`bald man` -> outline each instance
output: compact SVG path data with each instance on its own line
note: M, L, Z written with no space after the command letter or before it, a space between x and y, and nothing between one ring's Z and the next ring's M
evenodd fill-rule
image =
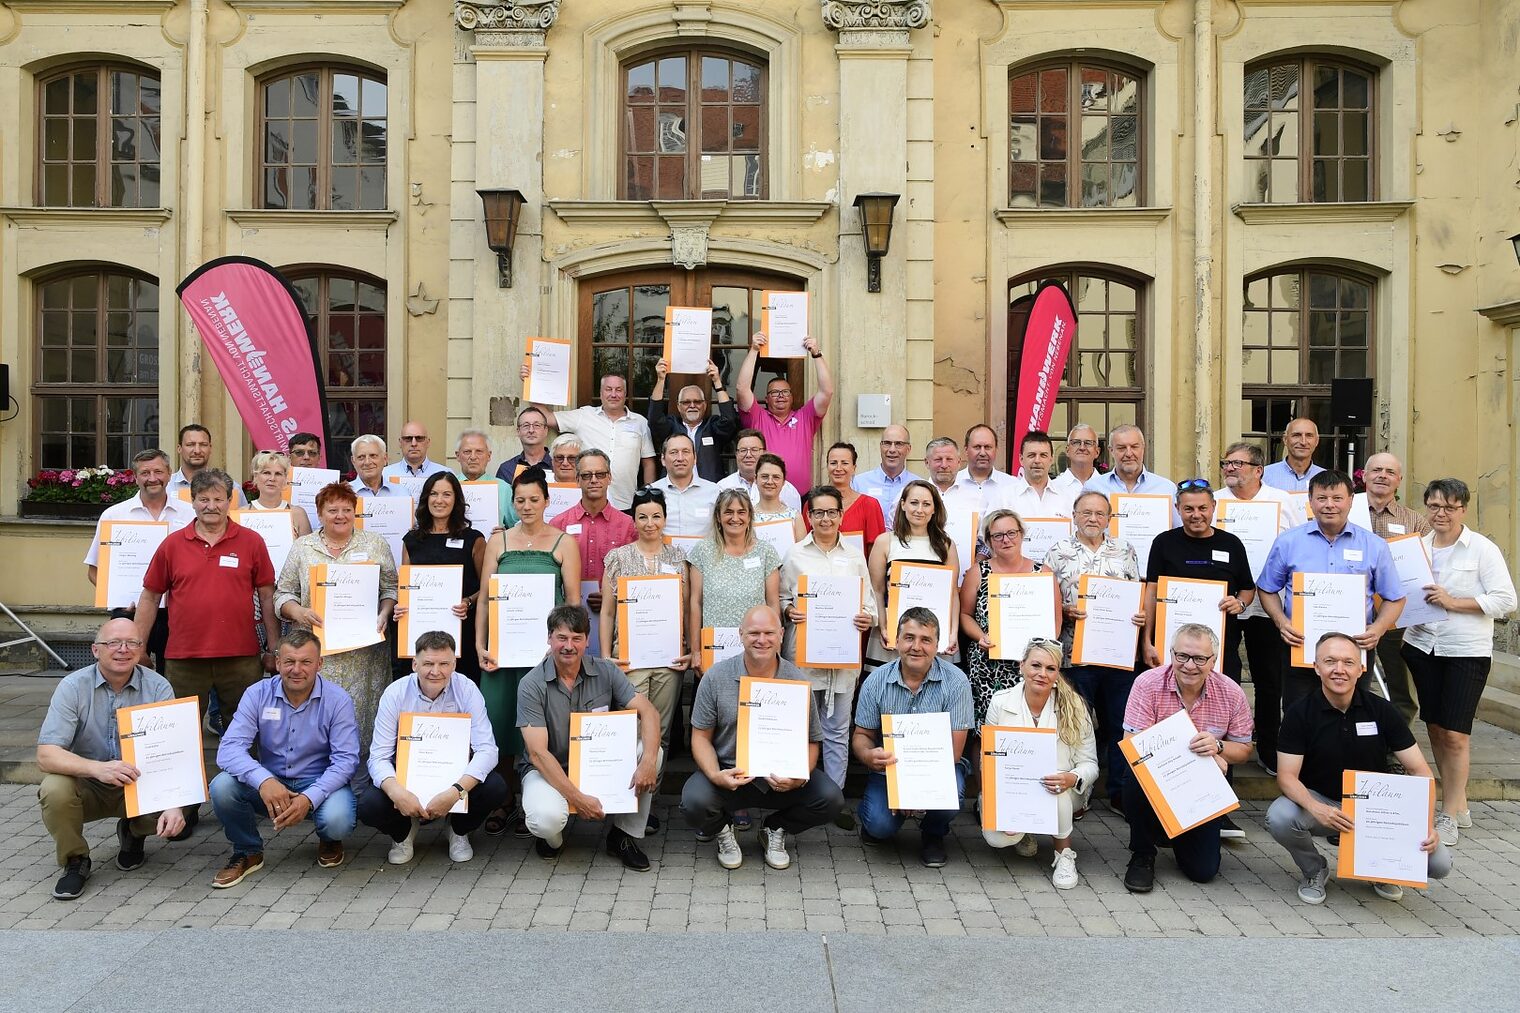
M876 499L889 526L895 514L896 505L906 484L922 478L906 469L906 462L912 447L909 433L905 426L893 424L883 430L879 445L881 463L877 468L856 476L852 483L854 490Z
M448 470L443 465L428 458L431 441L426 427L416 421L408 421L403 426L400 439L401 460L382 468L381 477L383 484L398 486L415 500L419 495L424 482L431 474Z
M1294 418L1283 431L1284 459L1265 468L1262 479L1263 484L1289 492L1307 492L1310 480L1325 469L1313 462L1313 456L1320 442L1320 436L1316 423L1309 418Z

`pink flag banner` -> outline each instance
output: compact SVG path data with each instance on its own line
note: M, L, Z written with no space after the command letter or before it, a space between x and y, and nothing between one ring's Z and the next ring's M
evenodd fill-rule
M300 431L322 436L322 466L326 465L328 446L324 391L314 342L294 289L275 269L255 259L235 256L210 261L189 275L176 290L234 402L257 450L288 452L289 438Z
M1009 422L1010 452L1016 463L1021 440L1030 430L1046 431L1053 415L1055 402L1076 327L1075 311L1067 290L1059 282L1048 281L1039 286L1033 297L1024 330L1015 413Z

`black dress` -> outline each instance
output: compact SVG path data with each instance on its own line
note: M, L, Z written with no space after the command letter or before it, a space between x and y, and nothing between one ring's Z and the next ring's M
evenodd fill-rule
M416 565L463 565L462 591L464 598L472 598L480 588L479 574L473 558L473 546L485 536L472 527L459 534L426 533L415 529L408 532L403 538L410 563ZM478 683L480 670L475 641L475 608L473 603L469 615L461 622L460 653L457 670Z

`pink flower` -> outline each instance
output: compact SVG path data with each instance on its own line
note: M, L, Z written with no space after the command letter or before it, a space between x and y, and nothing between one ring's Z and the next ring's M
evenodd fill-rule
M79 479L74 479L71 484L73 488L78 488L83 485L83 481Z
M70 482L74 480L74 471L66 469L58 473L57 480L64 482Z

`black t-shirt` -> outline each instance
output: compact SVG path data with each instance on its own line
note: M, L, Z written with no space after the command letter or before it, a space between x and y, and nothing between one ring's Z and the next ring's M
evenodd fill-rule
M1415 744L1415 739L1397 709L1390 702L1359 688L1354 693L1348 709L1343 713L1330 702L1320 686L1285 710L1278 734L1278 753L1303 756L1300 779L1305 786L1333 801L1338 801L1342 793L1342 775L1345 770L1387 773L1386 755L1404 750Z
M1151 545L1146 580L1153 583L1163 576L1193 579L1225 581L1231 597L1255 585L1246 549L1238 536L1211 527L1208 538L1192 538L1179 527L1170 529L1156 536Z

